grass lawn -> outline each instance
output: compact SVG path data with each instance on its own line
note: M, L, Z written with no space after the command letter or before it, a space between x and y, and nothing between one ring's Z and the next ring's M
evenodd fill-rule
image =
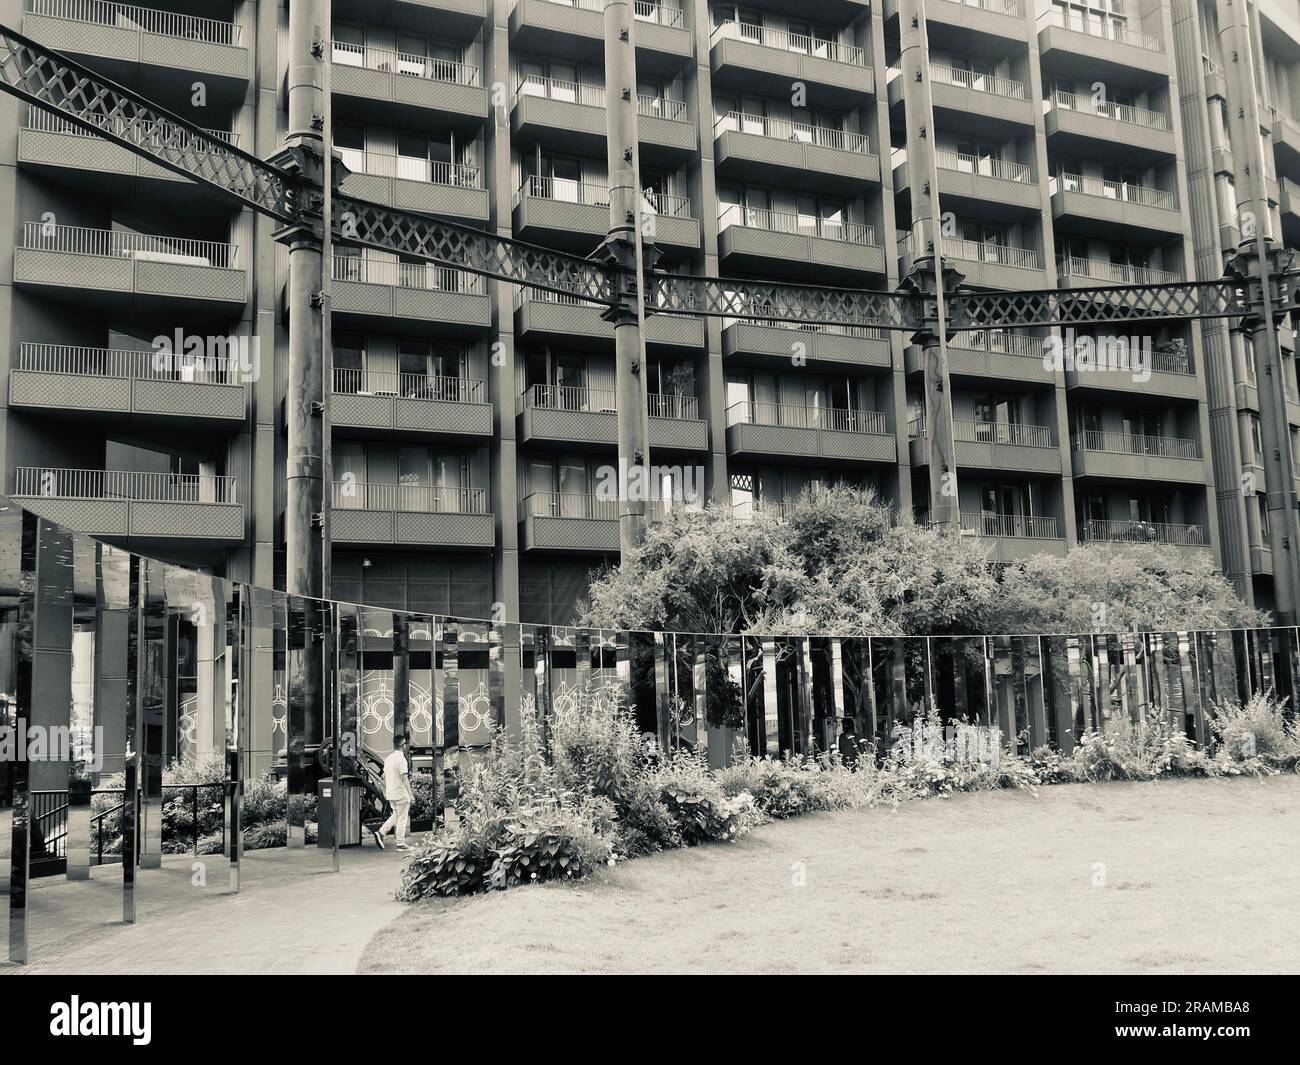
M909 803L898 808L812 815L762 827L739 843L675 851L633 861L584 884L535 886L460 900L431 900L414 905L372 938L358 967L361 972L497 973L754 972L1296 972L1300 953L1300 775L1264 780L1202 780L1043 787L1034 794L1001 792Z

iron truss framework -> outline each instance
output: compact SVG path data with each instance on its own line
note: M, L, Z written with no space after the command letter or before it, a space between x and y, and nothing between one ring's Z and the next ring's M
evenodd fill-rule
M294 229L321 229L322 188L309 176L321 168L302 158L289 168L259 159L77 62L0 25L0 89ZM609 262L546 249L431 216L335 194L332 237L339 243L365 246L611 307L636 283ZM1258 303L1247 282L1227 276L1217 281L1030 291L983 292L958 289L946 297L947 329L1037 328L1105 323L1245 317ZM936 319L934 301L914 285L895 292L676 275L650 270L646 275L645 305L648 312L698 315L915 332ZM1272 274L1275 310L1280 315L1298 309L1299 271Z

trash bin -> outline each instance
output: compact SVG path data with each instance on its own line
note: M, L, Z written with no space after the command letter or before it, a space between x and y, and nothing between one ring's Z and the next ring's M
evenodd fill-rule
M339 847L358 846L361 839L361 785L353 779L344 778L339 784L341 791L339 842ZM333 799L334 782L329 778L324 778L317 783L318 848L333 848L334 824L335 805Z

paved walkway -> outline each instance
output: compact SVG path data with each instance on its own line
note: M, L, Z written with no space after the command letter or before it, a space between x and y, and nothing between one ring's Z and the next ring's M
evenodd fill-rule
M129 926L122 922L121 866L109 865L92 870L91 882L71 883L60 877L33 881L28 910L29 963L21 967L0 960L0 974L200 973L209 974L328 974L353 972L369 938L406 908L393 899L403 855L392 848L391 837L388 849L382 853L369 844L341 851L341 872L332 873L330 852L311 847L295 852L279 849L246 853L241 867L241 892L230 893L228 863L221 857L164 856L162 869L141 870L137 882L137 922ZM7 917L7 899L0 898L0 913ZM7 940L0 948L7 958Z

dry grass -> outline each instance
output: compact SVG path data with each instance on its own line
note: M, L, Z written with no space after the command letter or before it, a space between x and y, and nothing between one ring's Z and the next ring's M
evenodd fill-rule
M702 847L636 860L591 883L518 889L485 897L420 902L375 935L367 947L358 971L442 973L807 972L1295 972L1300 946L1300 867L1294 843L1300 811L1300 775L1265 780L1188 780L1047 787L1032 794L1003 792L910 803L897 809L813 815L767 826L735 845ZM803 863L804 884L795 886L797 863ZM1101 864L1106 886L1093 886Z

